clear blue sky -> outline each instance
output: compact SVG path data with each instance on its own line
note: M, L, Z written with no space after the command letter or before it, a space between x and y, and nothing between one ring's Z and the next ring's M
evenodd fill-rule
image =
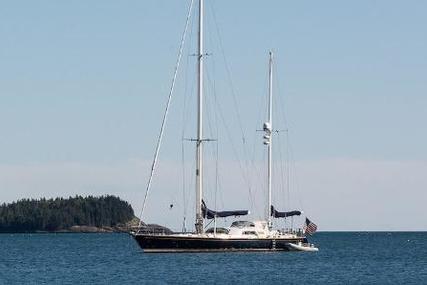
M216 26L211 16L214 9L226 57L231 70L245 130L253 130L260 99L266 87L266 63L268 50L273 49L276 55L277 89L281 96L291 134L294 157L302 172L297 172L305 207L325 229L337 230L344 229L427 229L425 204L427 200L425 176L427 169L427 32L427 1L370 0L352 1L242 1L207 0L208 29L207 50L213 53L207 64L213 74L218 76L218 91L226 90L222 55L215 40ZM0 186L0 201L9 201L24 197L109 193L119 195L131 201L135 208L139 208L148 171L145 162L151 158L170 81L188 4L187 0L101 1L4 1L0 10ZM173 147L177 140L172 137L180 134L181 112L171 112L171 122L162 159L167 162L179 159L180 148ZM185 50L184 62L192 65L191 46ZM176 110L181 108L183 101L177 98L172 107ZM186 81L182 75L177 91L182 91ZM393 216L397 210L407 211L405 216ZM367 214L360 216L355 212L366 208ZM169 192L168 202L177 198Z

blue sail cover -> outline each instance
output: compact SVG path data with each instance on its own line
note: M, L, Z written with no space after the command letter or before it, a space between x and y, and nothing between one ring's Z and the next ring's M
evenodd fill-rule
M284 218L293 216L297 216L301 215L301 211L296 211L298 210L286 212L280 212L275 209L273 205L271 207L271 216L273 216L275 218Z
M204 201L202 201L202 212L203 218L209 219L213 219L216 217L220 217L239 216L246 215L248 214L248 210L244 210L224 211L215 211L208 209Z

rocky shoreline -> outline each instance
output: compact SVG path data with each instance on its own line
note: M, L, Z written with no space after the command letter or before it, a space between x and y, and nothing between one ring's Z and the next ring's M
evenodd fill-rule
M133 219L125 224L120 224L112 227L106 226L98 227L94 226L80 225L74 225L67 229L64 229L52 231L28 231L2 232L7 234L24 233L48 234L51 233L133 233L138 231L139 224L139 220L136 216ZM147 233L163 233L168 234L173 233L173 231L163 226L155 224L148 224L142 223L142 232Z

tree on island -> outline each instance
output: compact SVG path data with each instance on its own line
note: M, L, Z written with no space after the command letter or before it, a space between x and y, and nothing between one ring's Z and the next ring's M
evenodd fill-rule
M108 195L97 197L90 196L84 197L80 196L70 197L67 199L62 198L50 199L23 199L12 203L0 205L0 232L23 232L52 231L68 231L72 226L108 227L112 227L129 222L134 218L134 212L130 204L115 196Z

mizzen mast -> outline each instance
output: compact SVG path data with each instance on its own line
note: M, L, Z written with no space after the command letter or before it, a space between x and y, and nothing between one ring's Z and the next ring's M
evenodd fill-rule
M264 143L268 148L268 164L267 177L268 193L266 215L266 219L268 222L269 229L272 227L271 208L272 202L272 133L273 131L272 126L272 122L273 90L272 92L273 86L273 54L270 50L269 57L269 85L268 108L268 115L267 122L264 123L263 129L265 133L264 136Z

